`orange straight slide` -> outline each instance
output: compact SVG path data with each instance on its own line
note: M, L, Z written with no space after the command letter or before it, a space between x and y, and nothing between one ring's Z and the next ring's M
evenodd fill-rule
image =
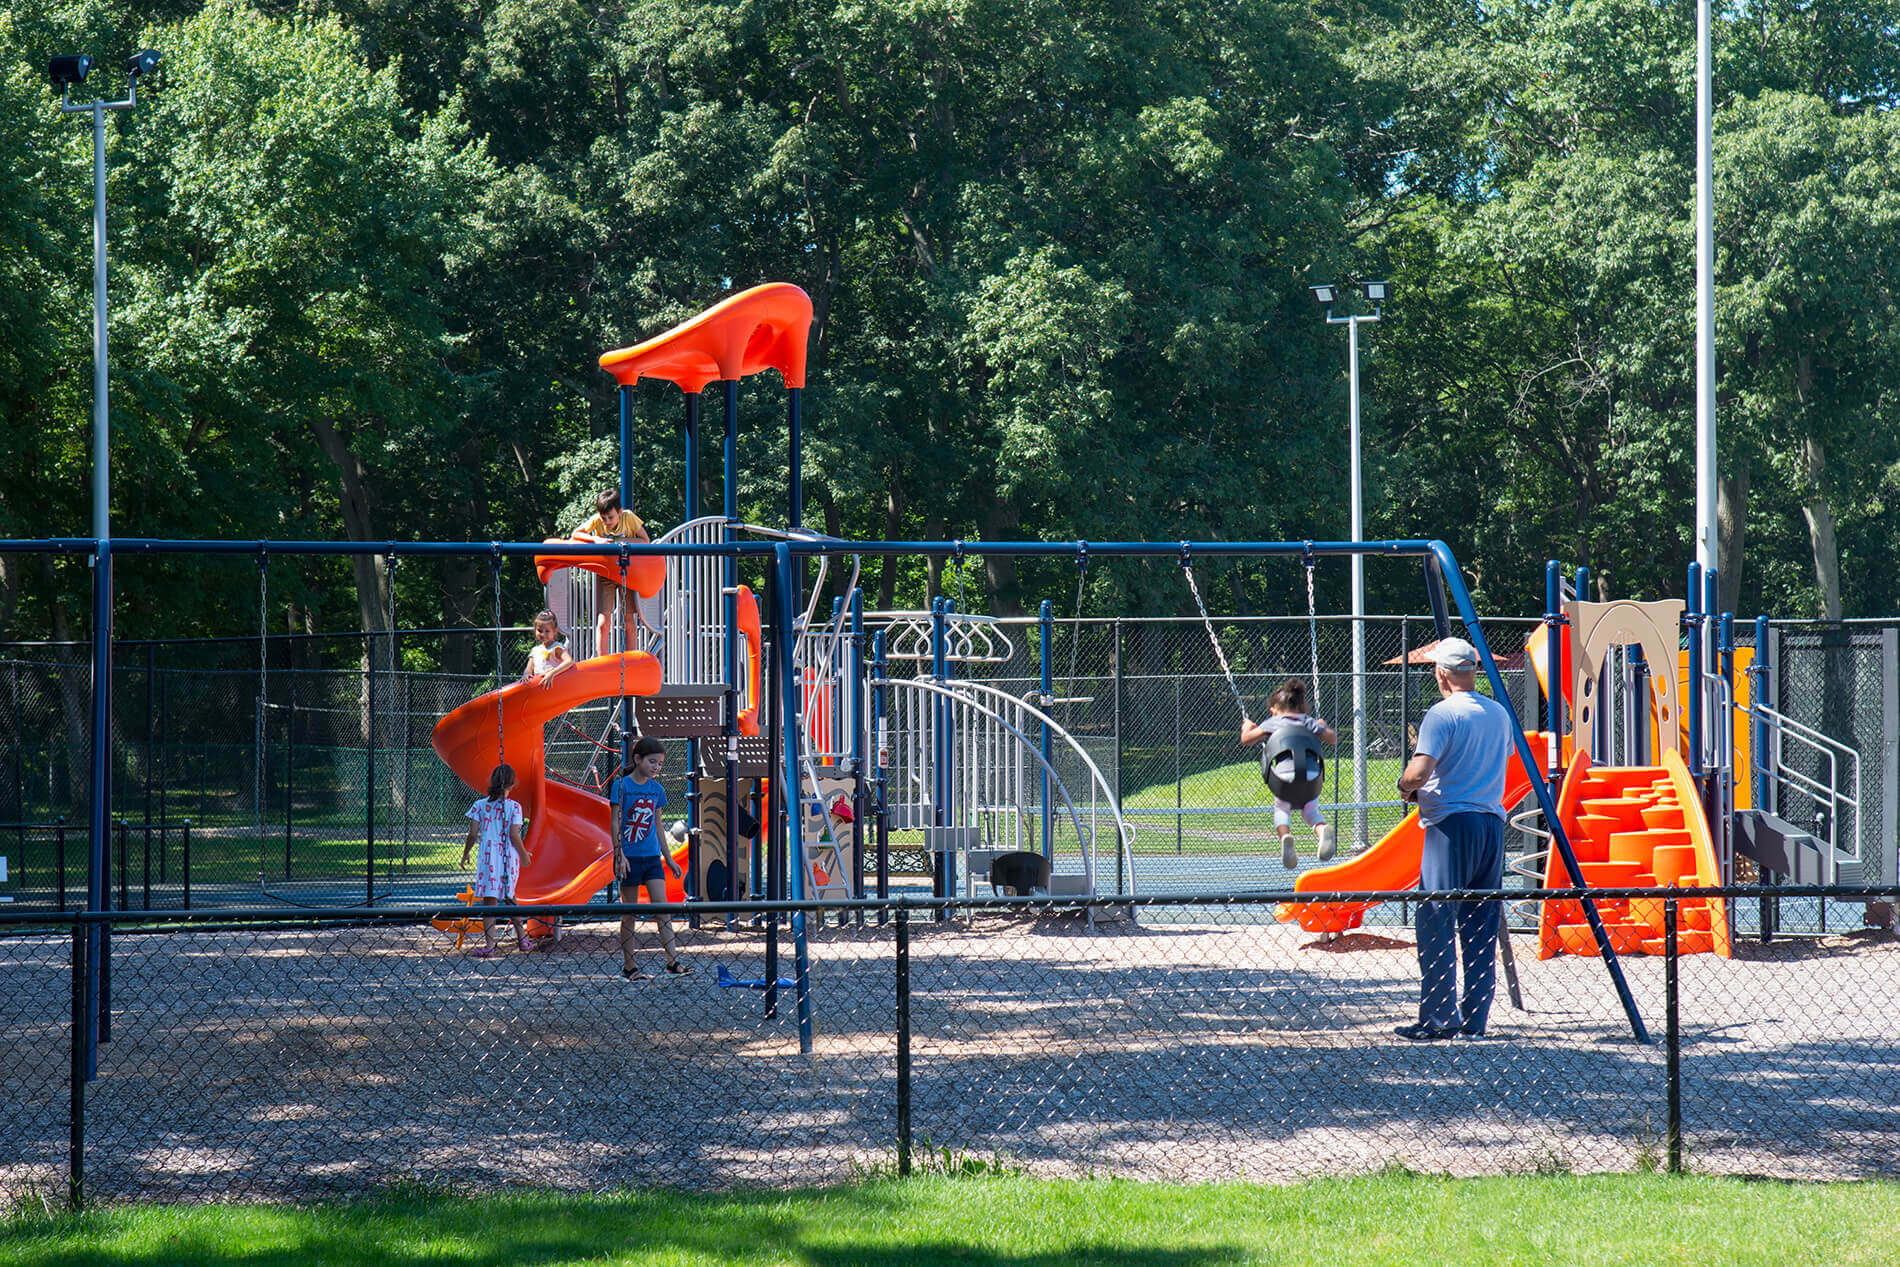
M478 796L486 789L490 772L500 759L514 767L518 781L512 795L521 804L528 824L524 842L530 857L521 873L515 898L522 904L582 904L612 881L610 808L607 799L547 776L545 766L545 726L549 721L584 703L620 695L653 695L661 686L661 667L650 654L636 651L588 659L547 681L516 682L463 704L440 719L431 736L434 749L447 766ZM685 900L680 880L668 876L668 900ZM684 845L674 856L683 862Z
M1377 843L1361 854L1340 863L1307 871L1296 878L1295 892L1397 891L1416 887L1420 879L1423 830L1416 807ZM1358 927L1376 902L1351 903L1282 903L1275 912L1281 922L1297 922L1305 931L1336 934ZM1509 759L1502 808L1510 812L1531 792L1532 784L1515 750ZM1542 732L1531 732L1527 737L1534 752L1546 750L1548 736Z

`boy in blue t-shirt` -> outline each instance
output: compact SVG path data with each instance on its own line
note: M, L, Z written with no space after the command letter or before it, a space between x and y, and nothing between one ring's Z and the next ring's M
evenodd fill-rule
M667 804L666 792L657 779L665 763L665 749L657 739L647 736L635 742L629 773L615 779L609 789L615 850L615 875L621 884L621 900L639 901L639 888L645 885L649 903L660 904L667 902L665 878L668 872L683 879L683 870L672 859L659 828L662 808ZM623 959L622 976L629 981L647 979L634 961L635 923L630 914L620 921L619 942ZM678 959L671 918L661 913L655 917L666 956L666 973L677 976L692 971Z

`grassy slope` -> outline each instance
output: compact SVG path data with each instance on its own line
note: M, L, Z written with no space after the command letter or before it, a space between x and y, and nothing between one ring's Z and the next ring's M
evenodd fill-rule
M1900 1186L1888 1184L1795 1185L1663 1176L1536 1176L1461 1182L1401 1174L1283 1187L1183 1187L1115 1182L1045 1182L1009 1177L884 1180L814 1193L701 1197L637 1194L590 1198L531 1195L472 1202L418 1192L356 1206L133 1209L0 1225L0 1264L452 1263L501 1267L572 1263L864 1264L915 1267L938 1263L1147 1265L1165 1267L1250 1263L1610 1263L1677 1264L1891 1261L1891 1229L1900 1223Z

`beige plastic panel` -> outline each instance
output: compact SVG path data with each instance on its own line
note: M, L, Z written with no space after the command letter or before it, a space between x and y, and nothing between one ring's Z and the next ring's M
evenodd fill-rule
M1650 666L1674 666L1677 661L1684 604L1681 600L1634 601L1619 600L1606 603L1571 601L1564 606L1571 630L1573 738L1576 749L1590 752L1594 760L1595 724L1601 704L1598 691L1608 650L1617 645L1639 645ZM1662 735L1678 734L1681 709L1677 674L1666 670L1650 672L1652 715Z

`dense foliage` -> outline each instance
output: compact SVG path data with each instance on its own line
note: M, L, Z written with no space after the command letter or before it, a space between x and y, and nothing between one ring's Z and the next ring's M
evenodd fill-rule
M761 279L796 282L815 302L806 480L809 519L851 537L1006 538L1344 537L1347 525L1344 342L1308 298L1310 281L1389 276L1400 297L1364 346L1368 536L1445 536L1492 609L1536 609L1545 556L1586 564L1618 594L1680 593L1693 501L1692 23L1688 11L1638 0L1506 3L1291 0L627 0L238 1L20 0L0 22L0 537L85 535L90 465L90 128L58 112L40 71L53 51L164 49L163 75L137 110L110 119L115 532L132 536L529 540L570 525L614 467L615 400L593 362ZM1895 0L1826 6L1771 0L1718 13L1718 355L1728 599L1737 610L1839 616L1892 611L1900 451ZM149 564L126 575L126 625L147 634L243 629L256 604L248 567ZM79 622L83 569L0 554L0 637L46 637ZM367 562L351 578L308 570L278 588L273 618L300 628L353 628L387 619L389 574ZM658 386L638 393L638 509L659 528L682 513L678 393ZM777 387L746 385L741 489L749 519L783 521L786 483ZM398 569L405 622L487 620L486 567L475 561ZM1166 568L1099 569L1097 609L1179 611L1186 597ZM992 562L969 582L996 611L1069 584L1068 565ZM1209 577L1228 607L1304 605L1287 577L1259 567ZM878 601L913 603L940 577L871 564ZM1374 608L1417 608L1416 575L1374 571ZM1344 567L1321 582L1343 604Z

